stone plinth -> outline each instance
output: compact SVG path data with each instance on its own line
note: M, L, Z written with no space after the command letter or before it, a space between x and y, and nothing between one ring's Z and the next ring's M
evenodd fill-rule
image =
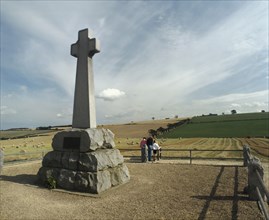
M100 129L93 128L89 129L73 129L70 131L65 131L57 133L53 138L52 146L54 150L59 151L65 151L74 152L72 151L82 152L93 151L99 148L114 148L115 146L114 139L114 135L110 130L106 129Z
M84 130L78 129L72 129L74 130L59 132L54 136L52 145L53 151L47 153L43 159L41 168L38 173L39 178L43 184L50 178L56 179L57 186L64 189L92 193L99 193L110 188L110 187L125 183L129 181L130 177L128 169L124 162L123 156L121 155L119 150L115 148L114 139L114 135L109 129L88 129Z

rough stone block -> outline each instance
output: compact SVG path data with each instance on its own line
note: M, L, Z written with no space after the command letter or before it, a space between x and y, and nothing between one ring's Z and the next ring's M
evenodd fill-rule
M128 182L130 180L130 176L129 171L126 165L125 164L121 164L123 165L120 165L114 168L110 169L109 169L111 177L111 182L112 186L114 186L122 184Z
M80 156L78 163L78 170L82 171L91 172L95 172L101 170L107 169L108 168L115 167L124 162L124 158L123 157L118 149L101 149L93 152L87 153L81 153Z
M75 189L79 191L86 192L90 191L89 190L88 188L89 184L88 177L88 173L84 172L77 172L76 178L75 181Z
M104 144L103 144L105 148L113 148L115 147L114 138L114 133L108 129L104 129L102 128L104 136Z
M61 160L63 160L61 162L62 164L62 168L69 169L69 163L70 153L72 152L63 152Z
M94 151L99 148L114 148L115 146L114 139L114 135L110 130L101 128L102 129L93 128L89 128L91 129L73 129L69 131L64 131L57 133L54 137L52 142L52 146L54 150L63 151L72 151L83 152Z
M99 171L96 173L89 173L89 192L95 193L99 193L104 191L110 188L111 186L111 181L110 172L107 170L103 170L105 171Z
M44 157L42 163L43 166L46 167L62 168L62 152L55 151L51 151L47 153Z
M116 167L105 170L94 172L86 172L78 171L78 172L70 170L64 169L45 167L41 167L38 172L39 179L42 184L46 183L49 178L53 177L56 181L57 188L62 188L68 190L72 190L84 192L97 194L102 192L114 186L122 184L128 182L130 178L128 168L123 164Z
M58 168L45 167L41 167L38 172L38 176L40 181L41 181L42 184L46 182L50 177L52 177L56 180L57 180L60 172L60 169Z
M72 152L70 153L69 162L69 169L72 170L77 170L78 165L79 155L80 155L79 152Z
M62 188L69 190L73 190L75 186L75 180L76 172L74 171L63 169L61 169L59 175L59 176L57 180L57 185L61 187Z

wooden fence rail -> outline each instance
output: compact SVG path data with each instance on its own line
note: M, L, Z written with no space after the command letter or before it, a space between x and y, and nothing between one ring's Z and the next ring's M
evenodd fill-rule
M268 206L266 203L266 201L269 205L269 192L265 185L264 180L263 182L264 171L263 167L259 159L251 155L249 146L245 145L244 147L243 145L244 166L248 168L248 185L245 189L245 190L248 194L250 199L258 201L259 204L264 215L266 220L269 220L269 215Z
M193 152L238 152L243 153L243 151L241 150L214 150L200 149L202 150L196 149L162 149L162 158L169 159L184 159L189 160L191 165L193 160L238 160L243 160L243 156L239 157L206 157L194 156ZM39 151L37 152L27 152L23 153L7 154L4 155L4 162L11 162L15 161L26 160L29 155L29 157L37 154L37 158L43 158L44 156L48 151ZM188 152L188 156L164 156L165 152ZM141 153L139 148L132 149L128 148L123 148L125 149L118 149L122 152L137 152ZM137 155L139 156L132 156L124 155L124 157L135 157L139 158L140 154ZM22 157L25 159L20 159L20 157ZM18 157L19 158L14 158L14 157Z
M201 157L193 156L193 152L238 152L243 153L243 150L218 150L200 149L202 150L196 149L162 149L162 158L171 159L187 159L191 162L189 163L192 164L192 161L196 159L197 160L213 160L211 159L218 160L243 160L243 156L239 157ZM188 155L190 156L184 157L178 157L172 156L174 157L168 156L164 156L165 152L188 152ZM133 149L127 148L121 148L123 149L118 149L122 152L139 151L140 153L140 149L138 148ZM124 155L124 157L140 157L138 156L132 156Z

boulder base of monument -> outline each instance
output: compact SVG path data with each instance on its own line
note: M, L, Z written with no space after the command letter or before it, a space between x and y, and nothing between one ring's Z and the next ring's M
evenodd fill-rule
M78 191L90 193L100 193L114 186L128 182L130 178L129 172L127 167L124 163L124 159L119 150L114 147L114 135L109 129L88 129L84 130L80 129L74 129L71 131L64 131L56 134L53 139L53 151L47 153L44 157L42 162L42 166L38 172L39 179L43 184L50 185L50 180L55 180L57 188L62 188L68 190Z
M68 152L52 151L47 153L43 159L42 164L44 167L61 168L80 171L89 172L95 172L101 170L107 169L108 168L115 167L124 162L124 158L123 157L118 149L100 149L90 152L83 153L77 152Z
M119 185L128 182L130 179L129 171L125 164L122 164L117 166L95 172L91 172L75 171L65 169L57 168L45 167L41 167L38 173L39 178L41 182L45 184L48 182L49 178L53 178L56 182L57 188L61 188L69 190L91 193L100 193L110 188L110 187Z

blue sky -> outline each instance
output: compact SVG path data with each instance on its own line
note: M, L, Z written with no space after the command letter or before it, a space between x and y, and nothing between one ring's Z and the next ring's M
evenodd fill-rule
M93 56L97 120L98 124L124 123L126 122L178 116L191 116L212 113L229 113L233 108L240 112L254 112L264 110L268 111L268 1L114 1L1 1L1 129L16 127L32 127L52 125L71 124L72 120L74 89L76 69L76 59L70 55L70 45L76 42L79 29L90 28L93 37L98 38L101 44L101 52Z

